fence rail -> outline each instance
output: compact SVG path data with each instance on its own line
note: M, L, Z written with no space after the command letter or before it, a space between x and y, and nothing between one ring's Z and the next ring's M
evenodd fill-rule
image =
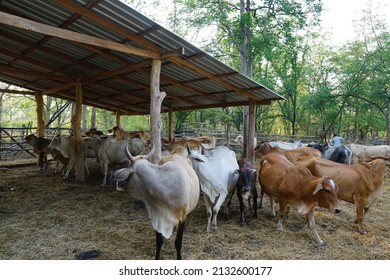
M36 132L38 128L26 127L15 128L13 127L0 127L0 159L3 159L16 156L22 154L29 157L34 156L32 147L23 142L25 136ZM242 134L242 132L233 130L209 129L202 126L198 127L187 127L179 131L174 131L174 138L191 137L195 137L209 135L215 137L217 145L224 145L237 152L242 152L242 145L234 142L238 135ZM258 143L262 141L301 141L305 144L312 142L321 143L321 136L313 136L285 135L257 133L255 135ZM45 137L51 138L60 133L68 133L69 128L45 128ZM376 138L363 141L356 141L356 143L370 145L376 145L385 144L387 141ZM163 132L162 138L167 138L168 136L166 132Z

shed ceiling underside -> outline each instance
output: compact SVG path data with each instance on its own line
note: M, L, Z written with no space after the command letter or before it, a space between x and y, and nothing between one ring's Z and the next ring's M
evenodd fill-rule
M251 98L258 104L270 104L272 100L283 100L281 96L229 67L118 0L79 0L75 1L65 0L42 1L20 0L0 0L0 81L62 99L75 101L75 85L77 77L81 79L83 88L83 103L92 106L126 115L141 115L150 113L150 80L152 59L161 59L160 90L167 93L161 108L162 112L248 105ZM35 23L43 24L50 31L55 27L55 34L51 35L35 28ZM83 35L88 35L97 45L84 41ZM62 30L73 32L61 38ZM17 24L10 24L7 19L9 15ZM141 51L134 54L130 50ZM118 49L112 48L115 42Z

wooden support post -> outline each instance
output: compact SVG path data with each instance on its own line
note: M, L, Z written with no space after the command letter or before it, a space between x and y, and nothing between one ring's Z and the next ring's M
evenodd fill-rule
M248 133L249 119L248 121L249 115L249 107L247 106L243 106L243 154L244 152L243 157L248 158Z
M168 139L169 141L173 141L173 108L172 104L169 108L169 125L168 123L169 128L167 129L169 129L168 134Z
M37 121L37 136L40 137L44 137L45 133L44 128L43 109L43 97L41 92L36 91L34 92L36 103Z
M255 133L255 117L256 101L250 98L249 103L249 108L248 131L248 138L247 143L248 141L247 150L247 156L248 158L251 162L254 167L255 165L254 141Z
M116 126L120 127L121 120L121 116L120 111L117 111L116 114Z
M76 82L76 103L72 117L71 123L75 141L76 155L76 161L75 165L76 173L76 181L81 182L85 182L84 158L82 138L81 135L81 127L82 105L82 90L81 79L77 77Z
M160 92L160 78L161 64L161 60L152 60L151 78L150 85L151 89L150 112L150 119L151 141L152 145L154 145L155 151L154 157L153 161L156 163L160 160L162 156L161 151L161 106L162 102L166 95L166 92Z

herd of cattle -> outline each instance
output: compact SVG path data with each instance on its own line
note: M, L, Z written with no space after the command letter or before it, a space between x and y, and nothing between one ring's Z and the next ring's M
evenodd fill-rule
M269 197L271 206L271 215L275 216L274 202L279 204L277 229L283 230L282 222L286 211L290 206L295 208L306 217L315 239L319 245L326 245L315 229L314 209L318 207L330 209L336 213L341 213L339 200L355 204L358 230L362 235L367 233L363 227L363 218L371 206L381 195L381 188L386 172L386 161L390 159L390 145L370 146L350 144L336 148L330 146L311 143L304 147L301 142L287 143L263 141L255 147L256 165L244 158L237 158L236 153L225 146L217 146L214 137L208 136L182 139L171 142L163 142L162 159L155 164L151 159L155 151L146 132L127 132L115 127L112 131L112 135L104 135L95 130L90 130L83 141L83 150L84 158L95 158L99 164L103 175L102 186L106 185L108 179L115 182L118 190L125 184L133 197L144 201L153 228L156 232L156 259L159 259L164 237L169 239L175 229L177 230L175 245L178 259L181 259L181 251L184 228L187 217L197 205L202 192L207 212L207 232L217 229L217 217L220 207L224 206L224 215L228 217L228 209L234 193L236 192L240 207L240 226L245 225L245 200L255 216L257 216L258 200L258 187L260 191L259 207L262 207L264 193ZM67 179L72 170L76 159L75 141L73 135L59 135L51 140L30 135L25 138L39 156L39 163L42 170L47 152L57 161L56 173L60 162L63 166L62 178ZM85 172L89 174L88 167L85 160ZM243 141L238 137L235 142Z

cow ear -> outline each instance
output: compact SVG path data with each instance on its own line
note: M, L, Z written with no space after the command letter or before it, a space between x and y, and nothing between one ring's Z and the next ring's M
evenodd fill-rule
M239 169L236 169L234 172L234 174L239 174Z
M314 189L313 195L314 195L319 191L322 189L323 185L322 186L322 181L320 181L316 186L315 191Z

